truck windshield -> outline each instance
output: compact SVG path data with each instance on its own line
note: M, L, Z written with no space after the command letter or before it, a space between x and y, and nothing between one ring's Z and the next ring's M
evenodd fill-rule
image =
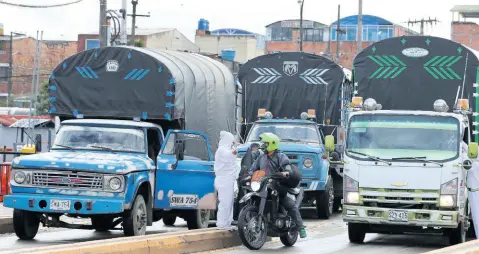
M352 152L358 152L384 159L390 159L402 157L422 157L428 160L442 161L454 159L458 156L460 142L459 131L459 121L453 117L436 116L414 115L356 115L350 119L347 141L347 151L351 151L348 155L359 159L368 159L363 156L359 156Z
M287 142L299 142L319 144L320 143L320 139L317 127L313 124L303 124L281 123L257 123L252 128L246 142L255 142L260 141L259 135L266 132L273 133L279 137L282 141Z
M116 128L106 127L80 126L67 126L62 127L56 136L54 145L51 149L70 149L107 150L129 152L138 152L145 153L144 131L137 129Z

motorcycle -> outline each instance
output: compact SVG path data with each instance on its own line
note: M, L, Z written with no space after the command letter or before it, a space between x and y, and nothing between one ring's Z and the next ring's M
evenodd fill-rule
M281 173L275 173L270 176L266 176L265 170L255 171L251 179L249 186L250 191L238 202L244 206L240 212L238 220L238 231L243 244L250 250L258 250L262 248L266 241L267 237L280 237L281 242L286 246L292 246L296 243L299 233L299 229L289 214L288 216L287 208L291 208L295 205L298 206L301 204L304 192L302 188L288 189L288 196L281 201L278 193L279 181L286 179Z

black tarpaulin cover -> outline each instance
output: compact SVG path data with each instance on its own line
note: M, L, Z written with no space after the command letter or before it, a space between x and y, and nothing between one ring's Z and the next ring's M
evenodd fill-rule
M479 81L478 57L476 52L456 42L441 38L426 36L407 36L388 39L377 42L364 49L354 60L354 81L358 83L357 89L358 95L364 98L374 98L378 103L382 104L382 108L388 110L433 110L433 102L438 99L444 99L451 109L454 104L458 87L462 87L467 57L467 71L465 77L464 99L469 98L470 106L478 112L473 93L477 93L472 84Z
M201 131L207 135L214 149L217 145L220 131L223 130L235 133L235 94L236 90L232 73L222 63L198 54L163 50L127 47L106 47L81 52L64 60L52 73L49 86L50 94L50 114L58 116L72 116L88 118L140 118L144 120L155 119L165 120L184 119L186 129Z
M341 110L340 91L344 77L344 73L339 65L324 57L311 54L296 52L283 52L260 56L250 60L241 67L238 76L239 80L243 87L244 93L243 116L247 122L254 122L257 118L258 108L264 108L272 112L274 117L299 119L301 113L314 108L319 122L329 119L333 125L340 125Z

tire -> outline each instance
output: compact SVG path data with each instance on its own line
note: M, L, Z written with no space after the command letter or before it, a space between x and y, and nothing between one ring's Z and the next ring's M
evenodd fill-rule
M191 211L187 211L189 212L186 218L187 225L189 230L199 229L208 228L209 224L210 216L210 210L193 210Z
M123 228L125 236L134 236L145 235L146 231L147 223L147 208L146 203L142 195L137 195L134 202L131 210L128 215L124 219L123 224Z
M341 200L342 199L335 199L333 205L333 212L338 212L341 207L342 207Z
M464 225L464 221L461 221L456 229L452 229L450 232L449 237L449 244L452 245L460 244L465 242L466 240L466 231Z
M250 212L258 213L258 207L250 205L248 205L244 207L243 208L240 212L238 220L238 229L240 238L242 242L248 249L253 250L257 250L261 249L264 245L266 241L267 237L267 225L264 219L262 221L262 227L264 230L264 232L258 242L254 243L250 243L246 237L245 238L246 233L245 231L247 228L248 221L246 216Z
M14 209L13 216L13 225L15 233L19 239L24 240L31 240L35 237L38 232L40 221L38 215L32 212L18 209Z
M168 215L166 216L164 216L162 220L164 224L164 225L169 226L174 226L174 225L176 221L176 216Z
M351 243L360 244L364 243L364 241L366 233L365 226L364 224L352 223L348 223L348 234L349 240Z
M91 221L92 225L96 231L101 232L106 232L112 229L113 223L113 218L109 217L102 216L99 216L95 217L91 217Z
M284 235L280 236L280 239L284 246L290 247L294 245L297 241L299 233L300 232L296 231L294 232L290 232Z
M325 191L321 192L316 198L316 208L317 214L320 219L329 219L333 213L334 203L334 189L333 182L331 176L328 176L328 182L327 180Z

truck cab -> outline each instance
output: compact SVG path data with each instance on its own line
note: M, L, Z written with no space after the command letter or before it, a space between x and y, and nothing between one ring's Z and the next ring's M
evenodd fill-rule
M123 230L126 236L144 235L148 226L170 213L185 218L189 228L198 228L207 227L209 215L204 212L216 207L215 199L211 202L200 200L210 193L214 193L213 181L212 158L207 139L203 134L198 132L170 130L165 138L162 126L153 123L124 120L76 119L63 121L50 152L18 157L13 160L11 176L11 194L5 197L4 206L14 208L13 219L15 232L20 239L34 239L41 222L44 226L83 229L94 229L98 231L108 231L121 224ZM91 225L68 224L59 218L63 215L76 218L91 218ZM198 182L186 190L184 182L195 177ZM186 142L179 136L187 136L190 141ZM197 208L202 205L205 209Z
M353 97L347 127L346 148L344 154L344 191L343 218L348 224L349 240L354 243L363 243L366 233L393 233L401 234L406 232L423 233L442 233L448 237L451 244L464 242L470 222L469 215L470 211L466 187L467 170L471 168L472 163L469 157L477 156L477 143L471 142L469 114L471 114L468 100L459 99L452 112L448 112L449 108L444 100L437 100L431 107L435 111L389 110L381 110L381 106L374 99L370 98L363 102L362 97Z
M241 164L242 158L251 144L260 142L259 135L266 132L275 133L281 140L279 150L287 155L291 163L301 170L303 178L300 187L304 188L305 192L304 202L309 203L315 202L318 215L322 218L329 218L333 212L334 192L333 178L329 169L329 163L328 156L334 146L334 140L329 137L325 139L317 124L314 120L315 113L313 109L302 114L300 119L273 119L272 113L263 109L259 109L258 114L259 120L255 122L250 129L243 145L238 147L238 164Z

